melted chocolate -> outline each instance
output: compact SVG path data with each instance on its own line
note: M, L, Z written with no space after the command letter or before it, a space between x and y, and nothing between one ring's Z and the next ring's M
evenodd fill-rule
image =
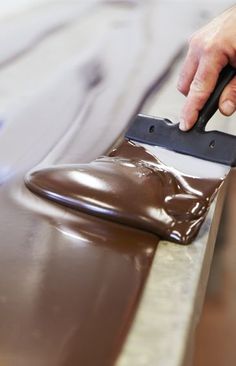
M106 218L127 225L152 232L163 238L176 242L186 244L191 242L198 232L208 210L210 204L222 181L189 177L165 166L155 157L138 144L125 140L119 147L111 152L109 156L100 158L89 164L58 166L34 172L27 177L26 184L32 191L42 196L69 207Z
M158 240L154 235L147 233L81 213L73 212L62 206L56 207L45 201L35 198L21 186L21 179L15 179L5 187L1 187L0 194L1 203L0 290L0 364L12 366L32 366L36 365L45 366L109 366L114 364L134 315L154 254ZM8 196L11 191L20 192L21 201L17 202Z

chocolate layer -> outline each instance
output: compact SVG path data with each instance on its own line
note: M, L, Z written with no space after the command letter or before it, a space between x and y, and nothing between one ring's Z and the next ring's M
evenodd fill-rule
M125 140L119 147L111 152L109 156L102 157L89 164L58 166L34 172L27 176L26 181L27 186L34 192L63 205L127 225L152 232L163 238L176 242L186 244L191 242L198 232L213 199L222 181L216 180L195 178L186 176L164 165L154 156L138 144Z
M63 206L57 207L46 201L35 198L21 186L22 179L13 178L5 190L2 186L0 192L1 206L0 287L0 364L12 366L79 366L112 366L117 357L136 310L139 298L148 273L158 240L154 235L81 213L71 212ZM20 202L9 198L9 190L20 192Z

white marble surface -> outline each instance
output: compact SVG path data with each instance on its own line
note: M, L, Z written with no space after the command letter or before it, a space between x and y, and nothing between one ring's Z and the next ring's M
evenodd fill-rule
M2 182L10 175L19 171L19 159L24 165L24 169L28 169L42 162L42 158L47 156L47 163L54 162L52 148L66 150L69 163L90 161L106 151L121 133L127 125L150 86L161 74L183 43L186 33L190 32L194 12L191 8L191 19L187 20L186 25L182 27L182 17L180 9L174 14L169 15L164 3L150 0L144 2L134 1L109 1L95 0L81 1L49 1L39 7L33 7L26 11L5 19L0 22L0 106L0 119L1 123L0 138L0 178ZM169 38L169 33L162 34L164 20L171 18L172 30L179 24L177 36L170 39L168 48L164 47ZM32 163L24 163L33 147Z
M86 10L93 1L40 1L14 0L0 5L0 91L0 181L17 172L20 160L23 172L39 163L47 156L48 161L53 162L54 156L51 147L59 148L63 155L64 148L68 150L68 162L74 162L75 156L69 150L73 144L74 151L78 152L78 142L84 142L84 149L79 146L85 157L89 148L92 153L87 158L92 159L105 150L124 128L128 116L133 114L141 100L144 92L140 88L148 89L153 79L160 75L169 61L192 31L227 5L228 1L150 1L143 2L146 12L139 12L141 2L129 0L135 7L126 7L125 2L119 1L124 10L114 12L111 2L104 1L104 6L97 12L88 13L88 18L81 18L80 5ZM185 247L165 242L160 242L137 316L118 363L119 366L182 366L203 297L213 250L218 217L214 204L198 237L192 245ZM99 96L101 89L94 91L91 95L91 100L99 100L94 106L93 113L86 120L87 133L83 136L83 129L79 129L86 104L83 83L87 68L92 67L96 58L101 54L102 49L106 66L111 54L116 56L110 79L117 89L113 88ZM144 112L176 119L183 99L173 90L171 100L169 86L176 84L172 78L157 98L144 108ZM34 13L38 26L30 33L27 24L33 25L31 16L23 26L18 13L28 8ZM42 9L50 4L49 12L53 17L55 4L60 4L68 11L62 12L57 9L59 15L52 25ZM114 71L122 63L130 61L132 76L129 70L120 79ZM123 53L127 49L124 40L127 35L136 41L133 55ZM133 36L141 29L141 44ZM98 134L98 140L88 137L92 130ZM33 9L33 5L42 5L40 14ZM49 33L45 35L42 20L46 22ZM112 108L107 102L107 95L112 95ZM147 39L151 42L143 47L143 40ZM103 117L99 121L95 118L99 112ZM103 140L104 130L109 138ZM107 89L105 80L101 90ZM110 28L115 33L112 37L109 32ZM114 43L114 35L120 41ZM155 61L156 68L149 67ZM56 28L66 23L63 29ZM38 40L32 48L32 41ZM73 135L79 139L74 142ZM135 95L129 91L136 90ZM60 140L62 144L55 145ZM73 2L73 11L70 7ZM78 8L78 13L73 12Z

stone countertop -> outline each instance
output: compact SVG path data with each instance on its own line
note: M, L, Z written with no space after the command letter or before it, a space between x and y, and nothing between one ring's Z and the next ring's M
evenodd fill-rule
M160 241L137 315L122 353L117 363L120 366L132 365L141 366L176 366L191 365L187 362L191 356L191 351L195 327L199 319L209 273L220 216L223 191L211 208L197 239L190 246L182 246L164 241Z
M199 319L203 302L217 234L220 221L227 179L211 207L198 236L193 243L187 246L176 245L170 242L160 241L136 317L121 355L116 366L189 366L191 362L192 350L194 338L194 332ZM179 60L162 91L157 96L153 96L143 108L143 113L169 118L173 121L177 121L179 112L184 98L176 89L177 80L182 61ZM226 118L217 113L209 125L230 133L236 133L232 118Z

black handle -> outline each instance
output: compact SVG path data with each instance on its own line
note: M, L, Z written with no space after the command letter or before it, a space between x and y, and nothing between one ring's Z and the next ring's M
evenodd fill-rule
M223 68L219 76L216 86L203 108L200 112L196 123L193 128L202 131L204 131L207 123L214 114L217 111L219 102L220 96L222 92L226 86L236 74L236 68L235 68L229 64Z
M197 122L192 129L186 132L179 130L179 123L175 124L168 120L160 118L142 115L137 116L126 133L126 138L143 143L162 147L176 152L193 156L203 159L232 166L236 166L236 136L218 131L205 131L206 124L218 108L220 95L225 87L236 74L236 69L228 64L221 72L214 90L207 102L200 113Z

